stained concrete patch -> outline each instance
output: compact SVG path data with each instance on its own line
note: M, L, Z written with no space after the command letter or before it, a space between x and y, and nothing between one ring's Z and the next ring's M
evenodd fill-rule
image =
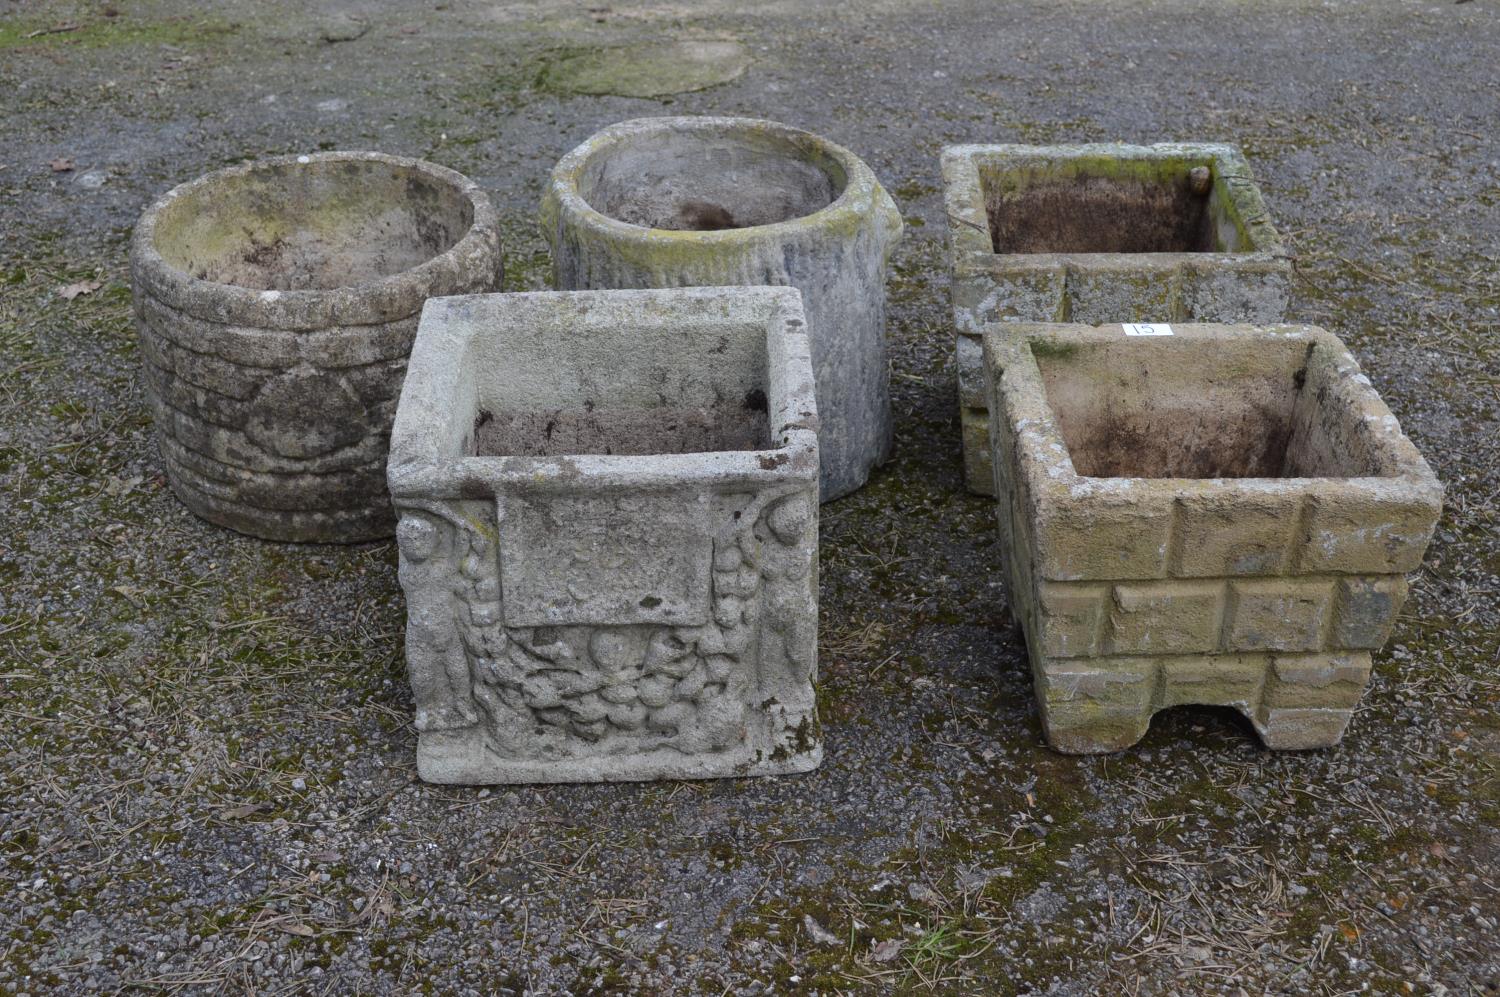
M541 82L545 88L564 93L656 97L701 90L731 81L743 74L753 60L738 41L720 39L654 43L590 50L571 53L550 64L543 72Z

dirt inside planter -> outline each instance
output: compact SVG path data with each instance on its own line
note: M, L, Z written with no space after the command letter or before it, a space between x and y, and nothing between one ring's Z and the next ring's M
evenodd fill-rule
M1033 352L1044 381L1047 398L1077 473L1087 477L1164 478L1301 478L1377 476L1386 472L1373 452L1364 423L1330 394L1310 360L1314 347L1298 340L1133 340L1123 343L1060 344L1050 341L1033 341Z
M643 227L681 231L713 231L773 224L812 214L831 204L842 193L846 180L838 163L816 150L763 132L732 135L681 132L649 134L601 151L587 165L580 180L580 194L596 210L615 219Z
M1004 254L1066 253L1186 253L1233 252L1242 249L1237 225L1223 223L1229 213L1218 185L1213 182L1212 165L1187 162L1129 161L1081 165L1065 162L1046 166L981 169L981 183L994 252Z
M471 454L480 456L646 455L758 450L771 448L767 375L768 366L764 327L706 320L694 328L622 327L557 338L527 330L509 329L475 343L476 385Z
M476 456L638 455L758 450L768 447L769 434L763 395L744 399L741 404L704 407L666 406L648 409L594 406L590 399L582 408L530 412L480 411L475 420Z
M200 279L262 290L324 290L360 284L412 269L452 248L472 225L472 205L461 191L412 169L377 161L316 161L269 166L203 186L172 203L163 213L156 232L157 249L168 262Z

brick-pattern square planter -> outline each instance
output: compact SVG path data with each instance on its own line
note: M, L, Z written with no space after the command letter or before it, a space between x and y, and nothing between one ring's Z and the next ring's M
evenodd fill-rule
M1022 325L986 334L983 344L1000 525L1013 610L1025 632L1048 742L1066 753L1106 752L1127 747L1144 735L1154 711L1186 703L1239 708L1272 748L1313 748L1337 743L1368 681L1372 652L1383 645L1407 591L1403 575L1418 567L1440 511L1442 487L1340 341L1316 328L1174 325L1168 334L1132 338L1122 326Z
M400 577L408 603L407 656L416 707L419 774L428 781L454 783L556 782L735 776L808 771L822 759L815 705L818 475L817 421L808 340L798 291L787 288L708 288L467 296L431 301L423 314L393 432L388 485L399 513Z
M1269 324L1283 320L1290 288L1291 259L1272 223L1246 161L1235 147L1216 144L1088 144L1067 146L967 145L944 148L942 162L951 251L952 293L966 481L972 492L992 494L980 335L985 328L999 322L1199 322Z

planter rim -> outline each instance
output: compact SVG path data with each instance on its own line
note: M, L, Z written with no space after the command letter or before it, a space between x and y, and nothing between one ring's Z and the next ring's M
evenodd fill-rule
M163 302L200 319L263 328L301 330L340 325L375 325L414 315L429 296L446 292L488 256L498 257L498 214L480 185L457 171L420 159L367 151L331 151L268 157L211 172L169 190L148 206L135 227L131 244L132 270L139 286ZM473 214L467 232L451 246L415 267L389 275L329 289L263 290L198 278L163 258L156 246L156 229L164 210L175 201L226 181L275 168L345 162L378 163L415 172L456 191L468 200Z
M986 367L1003 360L1003 374L997 374L990 399L991 412L1006 412L1000 380L1011 379L1021 390L1004 392L1022 405L1026 410L1019 424L1020 462L1034 464L1042 472L1036 481L1065 499L1087 496L1129 504L1148 498L1172 498L1190 495L1242 496L1331 492L1420 498L1435 505L1441 502L1444 487L1377 394L1342 341L1322 328L1302 325L1253 326L1255 334L1265 338L1299 340L1327 353L1340 379L1354 381L1356 390L1380 416L1371 436L1378 458L1389 474L1312 477L1183 478L1179 477L1092 477L1078 474L1050 402L1046 402L1042 376L1031 347L1033 340L1071 341L1077 343L1119 342L1118 323L1095 326L1039 323L1019 323L1005 329L989 328L984 334ZM1171 323L1174 336L1181 340L1245 340L1246 326Z
M475 335L472 327L461 330L435 324L439 311L472 306L511 311L552 307L571 309L581 317L593 309L627 306L634 301L650 301L679 313L689 313L731 298L740 306L755 300L760 313L741 317L765 321L768 335L781 341L770 349L809 366L800 291L786 287L755 286L537 292L452 296L434 300L425 307L393 430L387 468L389 491L399 502L495 495L555 492L665 491L688 486L721 490L796 481L816 481L819 474L816 407L811 380L800 384L794 370L782 370L780 386L773 385L771 423L772 445L758 449L630 455L480 456L435 454L425 439L457 386L467 342Z
M856 222L888 201L871 167L851 151L815 133L770 120L735 116L658 116L625 120L600 129L564 156L553 168L544 201L554 199L558 210L624 240L646 243L690 242L719 246L733 246L818 228L846 217ZM830 203L814 212L769 224L717 230L680 230L656 228L628 223L597 210L580 193L578 181L586 164L595 157L633 141L669 132L723 134L759 133L813 146L838 163L846 178L842 192ZM543 224L549 242L556 237L552 225Z
M1286 268L1293 256L1270 217L1246 157L1237 146L1227 143L1201 142L1164 142L1147 145L1102 142L1094 143L1033 145L1012 143L969 143L943 146L939 159L944 187L944 206L954 255L963 254L1011 265L1040 260L1050 267L1062 263L1077 267L1148 266L1165 269L1197 262L1219 267L1227 263L1250 265L1262 261ZM1125 253L996 253L991 242L983 205L978 166L981 161L1017 164L1046 161L1056 162L1108 155L1125 160L1156 160L1172 157L1204 158L1233 168L1234 192L1254 214L1243 221L1255 247L1239 252Z

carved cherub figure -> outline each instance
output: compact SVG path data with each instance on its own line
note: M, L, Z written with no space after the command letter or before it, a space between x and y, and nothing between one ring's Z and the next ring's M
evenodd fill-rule
M815 666L816 648L816 622L804 610L812 565L801 543L814 520L814 507L804 495L790 495L780 499L766 511L764 521L767 542L761 548L761 572L765 582L762 656L768 663L779 658L789 674L799 679Z
M458 631L451 559L455 530L448 524L422 514L405 512L396 528L400 554L399 577L407 602L406 655L416 709L415 725L420 732L465 728L479 721L473 702L469 662Z

